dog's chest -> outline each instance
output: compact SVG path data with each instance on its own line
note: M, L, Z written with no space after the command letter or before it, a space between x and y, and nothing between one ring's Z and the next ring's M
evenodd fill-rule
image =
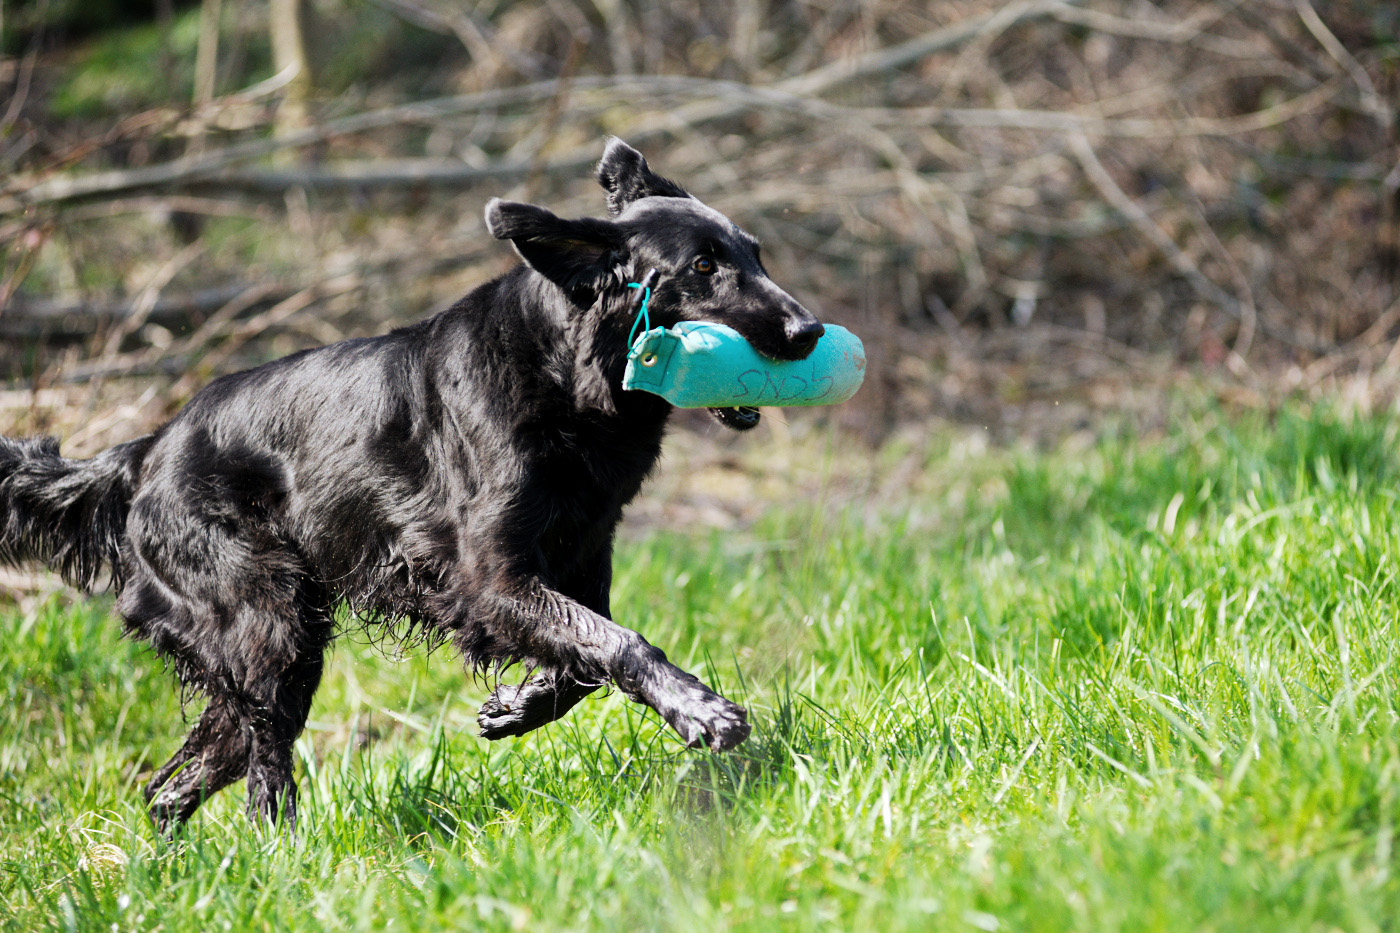
M661 430L632 428L611 418L601 424L582 420L560 424L537 434L535 492L547 502L545 538L564 541L601 532L609 537L625 506L638 492L660 457Z
M561 424L540 434L539 460L540 472L554 492L567 498L614 499L631 500L660 458L661 432L657 430L631 429L610 419L600 424L581 419Z

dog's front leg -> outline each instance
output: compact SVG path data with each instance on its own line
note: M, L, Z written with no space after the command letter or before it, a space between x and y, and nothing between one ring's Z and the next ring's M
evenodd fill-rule
M728 750L743 741L751 732L745 709L716 694L697 678L670 663L662 650L648 643L639 633L623 627L534 579L512 596L499 598L497 616L503 624L502 640L511 643L517 656L531 658L557 670L568 671L579 686L610 680L629 698L654 708L691 748L705 746L715 751ZM521 689L530 688L530 680Z
M522 735L561 718L586 697L605 685L602 678L586 677L581 681L573 672L557 669L534 668L520 684L498 683L479 710L478 719L482 737L493 740ZM610 546L597 552L591 560L581 560L562 591L591 611L611 620L610 597L612 574L612 550Z

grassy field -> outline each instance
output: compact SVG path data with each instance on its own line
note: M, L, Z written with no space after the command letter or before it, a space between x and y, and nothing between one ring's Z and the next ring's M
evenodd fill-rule
M864 501L776 505L745 532L652 531L621 548L613 603L619 616L752 711L754 737L723 758L681 749L656 718L613 694L532 737L490 745L474 736L474 714L486 688L467 679L448 652L397 657L359 637L341 641L299 747L300 840L260 837L245 825L241 784L216 798L174 844L155 838L139 805L139 783L179 742L181 709L169 677L144 648L121 641L107 601L52 600L0 611L0 919L7 927L109 930L532 929L1366 930L1386 928L1400 912L1395 831L1400 824L1400 703L1395 695L1400 548L1395 529L1400 472L1396 423L1323 413L1237 420L1193 412L1164 439L1107 438L1042 453L987 450L954 438L881 451Z

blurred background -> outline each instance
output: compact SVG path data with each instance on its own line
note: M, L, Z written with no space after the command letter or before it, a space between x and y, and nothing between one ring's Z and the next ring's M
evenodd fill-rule
M1071 0L896 2L892 0L467 0L1 0L0 30L0 433L56 432L78 456L152 428L213 376L341 337L376 333L437 311L516 260L484 231L481 208L494 195L539 202L566 216L604 213L591 169L610 134L641 148L655 167L762 238L773 278L823 317L863 336L873 365L862 393L841 409L788 412L778 429L832 424L871 443L947 422L975 426L994 440L1048 442L1116 418L1152 431L1182 392L1255 409L1323 396L1377 409L1396 403L1400 355L1400 7L1391 0Z

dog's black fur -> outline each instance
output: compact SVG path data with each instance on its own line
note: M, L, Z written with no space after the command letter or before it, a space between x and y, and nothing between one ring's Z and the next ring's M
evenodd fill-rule
M295 818L292 743L304 726L341 600L365 620L452 643L478 671L519 663L529 672L521 685L498 684L480 711L481 734L491 739L524 733L557 718L607 682L658 712L689 745L728 750L749 735L745 710L716 694L636 633L611 621L609 595L614 528L658 459L670 405L658 397L619 388L642 281L649 286L653 326L698 319L730 324L762 352L779 359L804 359L822 333L821 323L766 276L754 239L648 167L640 153L613 139L596 172L608 196L611 219L564 220L537 206L493 200L485 210L490 233L512 242L526 264L476 289L443 314L384 336L336 343L214 381L159 431L84 461L63 459L54 440L0 440L0 561L43 561L83 588L109 569L128 634L147 640L208 703L180 750L156 772L145 791L156 825L170 830L220 788L247 776L249 817L256 822ZM730 428L752 428L758 412L733 408L714 412Z

